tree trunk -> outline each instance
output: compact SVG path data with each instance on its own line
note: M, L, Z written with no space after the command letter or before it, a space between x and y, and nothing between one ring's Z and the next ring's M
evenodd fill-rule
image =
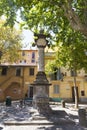
M75 70L74 79L74 88L75 100L75 108L78 108L78 99L76 86L76 72Z

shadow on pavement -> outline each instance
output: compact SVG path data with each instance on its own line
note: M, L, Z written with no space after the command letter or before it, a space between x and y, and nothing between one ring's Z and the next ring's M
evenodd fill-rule
M75 125L71 125L65 124L67 125L62 125L61 127L60 125L48 126L47 129L45 125L44 127L42 126L39 127L35 130L84 130L86 129L79 127L81 126Z
M73 117L73 115L70 115L66 113L64 110L53 110L52 113L48 118L49 121L53 122L54 124L58 124L59 126L60 124L66 124L67 122L68 124L74 124L75 125L75 121L72 119L76 117ZM76 118L77 118L77 117Z
M0 127L0 130L4 129L2 128L4 127Z

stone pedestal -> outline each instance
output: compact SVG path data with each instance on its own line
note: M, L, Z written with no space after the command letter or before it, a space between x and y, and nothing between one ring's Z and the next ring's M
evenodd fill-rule
M51 108L49 106L49 98L43 97L38 97L37 95L36 100L34 100L36 104L39 114L46 115L47 116L51 114L52 112Z
M49 85L50 85L46 77L45 73L40 71L40 72L37 73L36 78L36 79L32 85L33 85L34 89L33 103L34 107L38 109L39 113L45 115L49 115L51 113L51 109L49 105Z

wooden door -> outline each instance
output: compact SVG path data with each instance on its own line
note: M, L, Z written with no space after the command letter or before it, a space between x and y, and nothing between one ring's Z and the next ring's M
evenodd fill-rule
M29 96L30 97L32 98L33 96L33 87L30 87L30 91Z

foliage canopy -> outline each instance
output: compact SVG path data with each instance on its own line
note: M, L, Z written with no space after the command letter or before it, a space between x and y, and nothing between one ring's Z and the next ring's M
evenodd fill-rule
M0 3L0 15L4 15L3 14L7 16L7 23L11 23L9 24L12 25L16 22L20 22L16 20L17 16L17 11L20 10L20 15L23 21L24 21L23 25L27 25L27 27L31 29L31 28L35 30L35 29L39 29L40 27L44 27L48 32L51 31L56 34L61 32L61 30L66 30L68 26L69 27L71 26L73 29L79 31L86 36L87 36L87 1L85 0L61 0L63 1L59 0L42 0L22 0L1 0Z
M31 30L35 32L37 32L41 29L44 29L46 33L50 33L51 34L50 39L52 38L52 44L54 40L54 42L57 47L58 45L59 50L57 55L57 59L60 58L61 62L62 65L68 63L70 63L70 68L72 63L73 64L74 64L74 60L76 61L77 60L79 65L79 61L82 64L81 58L84 56L84 48L86 51L87 35L87 0L43 0L21 0L1 0L0 3L0 15L2 16L3 14L6 15L7 19L7 24L11 25L12 26L16 23L14 22L21 22L19 21L18 21L17 16L18 11L20 12L20 16L23 21L20 25ZM76 58L76 56L79 56L79 58ZM80 59L81 60L78 60L76 59ZM62 61L63 59L63 63Z
M15 62L18 58L19 54L18 56L18 50L21 49L22 46L21 41L22 40L21 37L21 32L20 32L13 28L13 29L8 26L4 27L6 26L3 26L3 22L1 20L0 23L0 55L2 64L4 62Z

